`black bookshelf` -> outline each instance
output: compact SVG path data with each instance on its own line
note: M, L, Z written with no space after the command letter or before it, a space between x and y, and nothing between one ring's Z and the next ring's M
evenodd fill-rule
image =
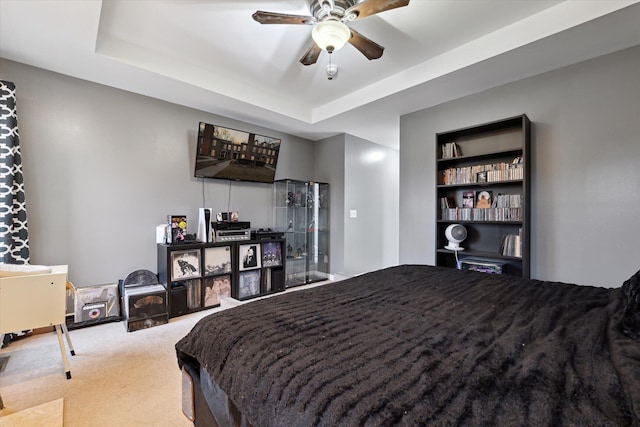
M482 259L504 266L504 273L529 278L530 274L530 226L531 122L525 114L504 119L436 134L436 219L436 265L457 268L461 260L470 257ZM446 249L448 242L444 232L450 224L461 224L467 229L467 238L460 244L465 250L456 252ZM489 205L478 205L478 197L486 198L489 194ZM473 194L473 207L464 206L463 199L468 199Z

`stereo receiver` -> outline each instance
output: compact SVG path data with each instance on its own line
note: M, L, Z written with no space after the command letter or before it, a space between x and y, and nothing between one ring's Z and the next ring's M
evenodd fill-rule
M244 240L250 240L251 238L250 222L244 221L233 222L221 221L213 223L215 235L215 241L220 242Z

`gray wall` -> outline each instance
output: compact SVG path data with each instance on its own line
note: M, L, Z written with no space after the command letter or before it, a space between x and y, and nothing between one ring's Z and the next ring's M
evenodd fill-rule
M513 83L401 117L400 154L400 263L435 263L434 190L435 133L526 113L533 123L532 166L532 277L616 288L640 268L639 248L640 222L640 46L629 49Z
M187 214L189 233L196 233L198 207L207 206L217 211L238 210L241 220L251 221L253 227L272 227L273 193L272 184L244 183L193 178L198 122L203 121L281 138L282 145L276 178L313 179L314 146L311 141L241 122L5 60L0 60L0 78L16 83L18 116L27 201L32 264L69 264L69 279L79 286L114 282L137 269L156 270L155 226L166 222L166 214Z
M346 135L342 134L316 142L315 153L315 179L319 182L324 182L329 184L330 196L330 250L330 271L333 273L340 273L344 271L344 193L345 166L344 161L345 141Z
M399 159L397 151L351 135L340 135L317 143L316 156L316 176L318 181L330 182L331 186L331 244L332 258L331 271L343 275L350 276L398 264L398 246L397 223L399 199L398 191L399 179L398 165ZM350 213L354 209L357 213L357 218L351 218Z

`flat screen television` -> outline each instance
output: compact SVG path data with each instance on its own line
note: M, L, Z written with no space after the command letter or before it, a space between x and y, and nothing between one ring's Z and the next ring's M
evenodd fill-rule
M274 182L277 163L281 141L280 139L259 135L252 133L200 122L197 142L195 168L195 177L270 183Z

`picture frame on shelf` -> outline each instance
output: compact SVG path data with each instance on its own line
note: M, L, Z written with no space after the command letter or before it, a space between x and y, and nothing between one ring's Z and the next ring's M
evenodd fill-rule
M204 307L209 307L221 304L220 303L220 299L224 297L231 297L231 274L225 274L213 277L206 277L204 280Z
M238 296L241 299L259 295L261 287L261 271L258 269L241 272L239 275Z
M190 250L171 251L171 281L175 281L180 280L199 277L200 275L200 249L188 249Z
M262 253L262 266L267 267L282 266L282 246L280 242L266 242L261 245Z
M462 200L462 207L465 208L474 208L475 206L475 195L473 191L464 191L462 195L463 199Z
M260 245L256 243L252 244L239 245L239 270L242 271L261 267Z
M487 171L481 171L476 173L476 182L479 183L487 183Z
M238 212L234 211L235 212L217 212L216 216L216 220L219 222L238 222L239 216Z
M492 198L492 191L484 190L476 192L476 196L475 207L478 208L491 208L493 196Z
M208 276L222 274L231 272L231 246L220 246L218 247L208 247L204 249L204 275Z

